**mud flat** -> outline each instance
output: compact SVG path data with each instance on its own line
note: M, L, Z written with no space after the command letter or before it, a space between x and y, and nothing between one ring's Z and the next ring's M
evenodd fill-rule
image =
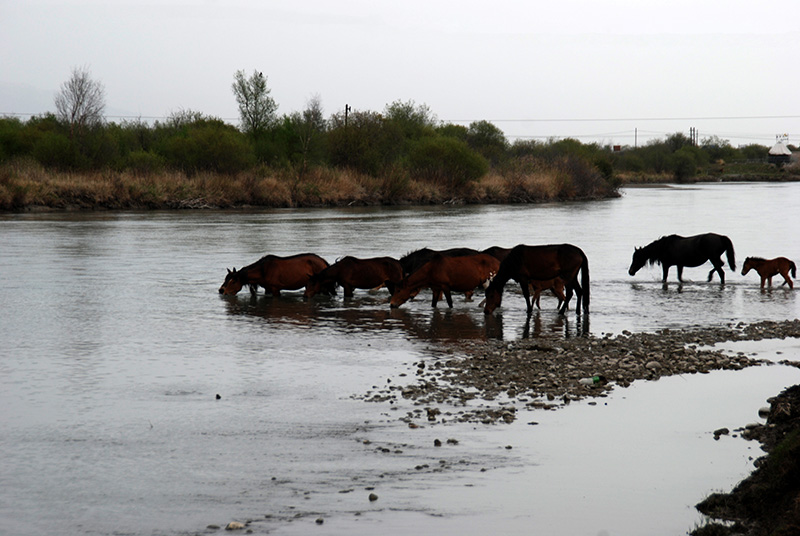
M399 382L365 394L364 400L379 402L397 400L400 396L424 407L400 417L412 426L419 421L431 424L450 421L491 423L514 422L518 408L555 409L571 402L589 397L603 397L615 387L626 387L636 380L654 380L663 376L707 373L713 370L734 370L773 363L740 353L734 355L710 347L716 343L731 341L800 338L800 319L788 321L742 324L720 327L674 330L665 329L652 333L632 333L625 331L616 336L589 336L558 340L540 338L509 342L490 341L465 343L453 349L452 353L416 363L416 380L407 383ZM782 364L796 365L787 361Z

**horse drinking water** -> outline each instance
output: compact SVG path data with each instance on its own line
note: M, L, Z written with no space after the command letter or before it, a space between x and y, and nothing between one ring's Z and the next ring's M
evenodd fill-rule
M710 282L715 271L719 274L721 283L725 283L724 264L720 256L725 253L731 269L735 271L735 258L733 244L727 236L709 233L688 237L674 235L664 236L642 248L635 248L629 273L632 276L647 263L652 265L657 263L661 265L663 274L662 281L666 282L669 269L673 265L677 266L678 280L682 282L683 267L697 267L710 260L714 267L707 276Z
M219 294L236 295L244 285L250 285L251 291L254 295L257 286L262 286L275 297L279 296L281 290L295 290L305 287L310 277L328 267L328 262L315 254L307 253L284 257L267 255L255 262L238 270L229 270L222 285L219 289ZM335 290L332 286L326 289L327 293L335 294Z
M489 255L479 253L474 255L452 256L434 255L432 259L400 282L397 286L390 302L392 308L398 307L423 288L429 287L432 292L432 307L436 307L439 298L443 293L449 307L453 307L451 291L464 292L470 292L484 283L498 270L500 263L496 258Z
M323 270L311 276L306 286L304 297L310 298L331 285L338 285L343 287L344 297L352 297L355 289L371 289L385 285L391 294L393 294L395 285L403 278L403 270L399 261L390 257L381 257L361 259L350 256L346 256Z
M743 266L742 275L746 275L752 268L760 275L761 281L760 289L764 289L765 280L771 288L772 284L772 277L779 274L785 279L783 285L788 284L789 288L793 290L793 283L789 275L790 270L792 277L796 277L796 266L794 262L784 257L780 257L769 260L757 257L747 257Z
M570 244L536 246L520 245L514 247L500 264L499 268L486 291L485 314L490 314L501 304L503 288L511 278L519 283L526 301L528 315L532 314L533 308L530 298L530 282L535 281L546 281L560 278L566 286L566 296L559 310L559 314L565 314L574 291L577 296L577 310L582 309L588 313L589 307L590 284L588 260L582 249ZM578 280L579 271L581 275L581 283Z

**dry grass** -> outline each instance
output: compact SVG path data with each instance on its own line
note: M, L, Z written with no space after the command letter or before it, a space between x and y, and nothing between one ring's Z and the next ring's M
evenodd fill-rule
M568 198L573 187L570 171L562 166L530 162L489 174L454 191L441 184L410 176L401 168L390 169L383 177L374 177L343 169L314 168L299 172L258 168L234 175L210 173L187 174L173 171L146 173L131 171L59 172L46 169L33 161L19 160L0 165L0 210L15 211L39 207L58 209L224 208L252 206L281 207L399 204L480 203L536 202Z

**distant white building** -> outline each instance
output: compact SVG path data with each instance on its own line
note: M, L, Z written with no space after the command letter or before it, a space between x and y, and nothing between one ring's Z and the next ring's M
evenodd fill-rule
M773 147L768 151L768 163L780 166L788 163L791 161L792 153L787 146L784 139L779 139Z

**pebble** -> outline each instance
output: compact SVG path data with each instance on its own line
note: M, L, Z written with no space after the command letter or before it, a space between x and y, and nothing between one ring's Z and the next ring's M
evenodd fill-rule
M388 390L379 395L365 396L365 400L378 402L403 397L427 409L404 419L412 429L421 426L414 421L424 420L433 427L443 422L510 423L516 420L516 405L532 408L551 409L588 397L603 397L616 386L625 387L637 380L650 379L658 375L704 373L719 369L735 370L764 363L761 359L744 355L730 356L709 347L717 342L771 338L800 337L800 320L780 322L762 322L750 325L740 323L734 326L679 330L661 330L656 333L633 333L626 331L615 337L607 335L601 338L586 336L557 340L557 347L544 337L522 340L511 343L500 341L471 341L463 343L450 359L429 361L424 368L426 374L418 377L416 384L400 386L392 381ZM592 389L587 389L579 383L579 379L602 374L609 382ZM459 410L441 420L438 404L472 407ZM469 401L484 401L479 408ZM416 367L423 369L421 360Z
M233 522L229 522L224 529L230 531L235 530L241 530L245 528L245 524L240 522L235 521L231 521Z

